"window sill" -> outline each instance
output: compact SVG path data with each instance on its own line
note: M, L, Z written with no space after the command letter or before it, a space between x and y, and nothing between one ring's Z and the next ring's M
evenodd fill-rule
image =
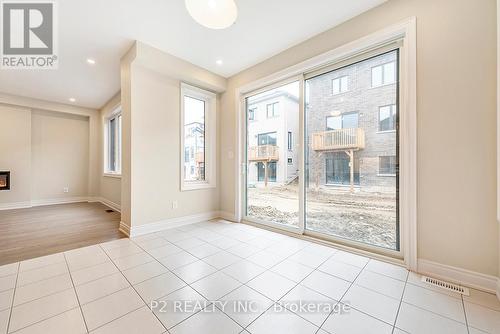
M397 131L395 130L386 130L382 131L378 131L375 133L379 134L390 133L394 133Z
M369 90L370 89L374 89L387 86L395 85L398 82L391 82L393 83L388 83L380 85L374 86L370 86Z
M396 177L396 174L377 174L377 176L382 177Z
M121 179L122 175L117 173L103 173L103 177L117 178Z
M183 182L181 185L181 191L186 191L201 190L205 189L216 188L216 185L209 182Z
M346 94L350 92L350 90L348 90L346 91L337 93L333 93L333 91L331 95L333 97L338 97Z

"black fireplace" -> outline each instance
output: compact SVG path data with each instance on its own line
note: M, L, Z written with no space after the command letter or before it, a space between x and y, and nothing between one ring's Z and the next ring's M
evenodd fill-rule
M3 190L10 190L10 171L0 171L0 191Z

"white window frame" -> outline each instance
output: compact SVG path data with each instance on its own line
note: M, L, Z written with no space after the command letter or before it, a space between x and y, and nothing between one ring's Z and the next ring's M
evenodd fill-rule
M122 168L122 144L121 140L122 136L122 126L118 127L118 131L115 132L115 143L118 145L115 149L115 159L117 166L117 170L113 171L108 168L110 159L109 154L110 154L109 147L110 124L111 120L115 119L118 125L119 116L122 116L122 111L121 106L117 106L109 116L105 117L104 132L104 148L103 150L104 154L103 163L104 161L103 170L103 175L110 177L121 177Z
M332 79L332 95L337 95L345 93L349 91L349 76L347 75L343 75L345 76L342 76ZM339 82L339 90L338 92L334 91L334 82L337 81ZM345 90L342 90L342 80L345 79Z
M374 88L395 84L397 81L397 77L394 78L394 81L390 82L386 82L384 69L386 65L393 64L395 70L394 73L396 73L397 72L395 68L396 65L394 61L389 61L371 68L370 77L370 83L372 88ZM373 85L373 70L376 68L381 68L381 84L379 85Z
M400 76L396 84L400 84L400 117L399 121L400 131L400 215L401 251L402 259L394 258L390 252L381 252L358 245L357 248L346 244L335 245L355 252L398 264L404 264L410 270L418 271L417 252L417 176L416 103L416 17L409 18L351 42L257 80L235 88L235 108L237 112L235 119L235 127L238 133L237 151L234 168L237 173L237 181L234 186L235 192L235 210L234 221L252 223L243 219L245 201L244 197L246 166L245 162L246 146L246 136L245 127L246 109L245 98L247 94L258 91L264 87L282 86L287 80L296 81L303 77L303 73L307 73L332 64L335 68L346 59L374 49L378 49L395 41L401 40L400 57ZM301 181L304 175L304 165L303 152L299 152L298 167ZM301 230L290 230L282 227L285 231L302 234ZM302 130L299 137L300 142L304 143L304 135ZM304 208L299 206L299 215L303 216ZM308 240L309 236L301 235L299 237ZM303 88L303 81L301 81L301 91ZM301 107L304 101L300 101Z
M217 95L211 92L185 83L181 83L180 92L180 187L181 191L187 191L211 188L216 188L216 172L217 168L216 163L216 137L217 133L216 124L217 102ZM184 151L185 153L184 140L185 135L184 128L185 113L184 106L184 96L195 98L204 101L205 105L205 160L204 164L205 172L205 180L195 181L185 180L184 159Z
M267 119L276 118L280 116L280 110L278 109L276 109L280 107L280 102L279 101L275 102L269 103L266 105L266 117ZM272 108L272 114L270 117L269 113L269 109L270 105Z

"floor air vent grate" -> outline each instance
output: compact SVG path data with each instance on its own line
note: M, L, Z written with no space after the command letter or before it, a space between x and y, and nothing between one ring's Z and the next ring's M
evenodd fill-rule
M469 289L456 284L450 283L442 280L431 278L426 276L422 276L422 282L450 291L456 292L461 294L464 295L469 296Z

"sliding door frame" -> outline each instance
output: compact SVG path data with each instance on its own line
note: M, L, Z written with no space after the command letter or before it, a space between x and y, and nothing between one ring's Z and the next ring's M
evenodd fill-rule
M243 141L242 145L244 146L241 150L242 158L241 167L242 181L244 184L240 190L241 196L241 202L239 203L241 210L241 220L255 224L264 225L272 228L281 229L291 233L302 235L304 232L304 218L305 214L304 195L304 145L299 145L298 156L299 183L298 206L298 224L297 228L272 222L259 220L245 215L247 208L247 173L248 169L247 152L247 121L248 123L247 111L248 107L246 103L248 98L273 89L295 82L299 82L299 142L304 143L304 79L303 75L297 75L269 85L264 86L244 94L239 94L239 100L240 108L244 114L242 118L243 125L240 131Z
M235 96L237 138L238 142L235 164L236 177L235 188L235 220L239 222L248 222L269 225L263 222L243 218L246 202L243 197L246 187L246 111L245 98L250 95L254 95L266 90L299 80L300 84L300 128L299 189L299 229L283 229L289 232L317 237L331 241L351 249L377 253L390 259L400 258L401 262L410 270L417 270L417 191L416 156L417 152L416 131L416 18L412 17L401 22L307 60L236 89ZM400 51L399 96L400 148L399 215L401 251L397 253L361 243L320 236L304 229L305 208L304 204L305 178L304 157L305 142L304 113L304 77L336 67L357 57L380 49L399 41L401 44ZM270 224L271 228L281 228L276 224Z

